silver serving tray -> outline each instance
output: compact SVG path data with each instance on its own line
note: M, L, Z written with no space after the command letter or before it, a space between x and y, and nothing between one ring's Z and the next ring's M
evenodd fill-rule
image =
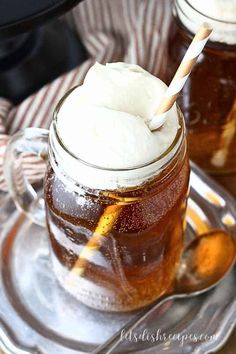
M61 354L71 354L92 352L96 347L107 339L135 314L121 314L103 313L90 309L78 302L61 288L54 276L51 266L46 230L33 224L22 214L14 209L13 204L7 195L2 195L0 199L0 279L1 283L0 292L0 346L5 353L24 354L28 353ZM137 342L134 338L123 341L118 350L119 353L155 354L159 353L174 354L205 354L214 352L222 346L229 336L236 322L236 281L234 268L224 281L215 289L206 294L195 298L167 303L141 327L136 330L135 334L142 334L141 339ZM236 237L236 208L234 199L209 177L193 165L191 175L191 186L187 217L187 240L212 228L222 228L228 230ZM160 333L165 335L176 334L180 336L175 340L160 339ZM150 335L159 333L157 340L145 340L145 329ZM200 338L201 333L216 337L207 340ZM198 341L185 337L191 334L198 336Z

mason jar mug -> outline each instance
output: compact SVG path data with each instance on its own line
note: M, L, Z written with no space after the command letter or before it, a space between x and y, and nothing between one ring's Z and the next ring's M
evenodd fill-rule
M5 168L7 183L16 204L32 218L33 222L46 226L50 242L51 258L54 272L62 287L88 306L105 311L127 311L137 309L151 303L170 288L182 253L184 237L184 223L189 177L189 165L186 149L185 127L182 113L178 108L179 128L171 145L163 154L150 163L125 170L113 169L106 169L93 165L76 157L64 146L57 129L57 113L64 99L62 99L55 111L54 117L49 132L41 129L29 128L16 134L12 139L7 150ZM19 179L20 155L26 151L42 157L47 161L47 169L44 181L44 198L40 199L36 192L25 178ZM119 179L121 187L117 187L116 179Z

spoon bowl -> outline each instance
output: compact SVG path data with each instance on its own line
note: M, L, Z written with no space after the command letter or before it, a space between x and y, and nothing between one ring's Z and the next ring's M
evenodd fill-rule
M178 269L176 275L173 293L187 294L193 296L209 290L217 285L225 276L232 267L235 261L236 253L236 246L235 239L230 234L223 230L214 230L201 235L194 239L187 247L184 252Z

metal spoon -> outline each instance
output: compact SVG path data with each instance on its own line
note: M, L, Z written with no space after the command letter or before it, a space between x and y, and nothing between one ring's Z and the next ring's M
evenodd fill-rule
M236 252L236 245L234 237L222 230L213 230L208 233L201 235L195 239L188 245L183 254L174 282L171 292L165 294L158 299L153 303L140 312L130 321L126 324L109 339L103 344L97 347L91 354L109 354L121 343L121 332L127 332L131 331L145 320L156 311L159 306L163 304L167 300L172 300L178 298L184 298L196 296L210 290L218 284L227 274L231 269L235 262Z

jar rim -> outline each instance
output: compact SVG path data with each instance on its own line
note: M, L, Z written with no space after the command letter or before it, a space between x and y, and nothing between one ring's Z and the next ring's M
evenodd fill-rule
M213 29L206 47L212 46L212 43L218 45L224 45L226 50L235 50L236 40L236 25L235 18L231 16L231 11L227 12L225 18L218 18L224 15L219 15L216 11L211 17L211 8L207 9L198 7L198 10L196 7L197 5L189 0L175 0L173 8L173 13L174 15L188 32L193 35L196 33L203 22L207 22ZM217 18L214 17L212 16L217 16ZM231 17L226 17L229 15Z
M67 92L61 99L56 106L53 115L53 120L51 125L53 128L56 138L56 139L60 146L64 151L66 153L72 158L79 163L81 163L91 168L103 171L120 172L125 172L138 170L153 165L166 159L171 152L180 145L185 135L185 123L183 115L178 105L176 104L177 111L178 115L179 124L179 128L176 133L175 137L172 142L166 150L160 155L156 158L146 163L133 166L125 168L108 168L104 167L88 162L72 153L65 145L61 139L60 134L58 130L57 119L58 113L64 101L69 94L76 89L80 85L77 85Z
M200 11L193 6L189 1L190 0L184 0L190 8L196 12L200 15L208 19L217 23L225 24L234 25L236 26L236 21L230 21L224 20L210 16ZM182 9L179 3L179 0L176 0L175 3L175 7L178 2L178 4L179 10L184 14L182 15L187 16L184 12L183 7Z

